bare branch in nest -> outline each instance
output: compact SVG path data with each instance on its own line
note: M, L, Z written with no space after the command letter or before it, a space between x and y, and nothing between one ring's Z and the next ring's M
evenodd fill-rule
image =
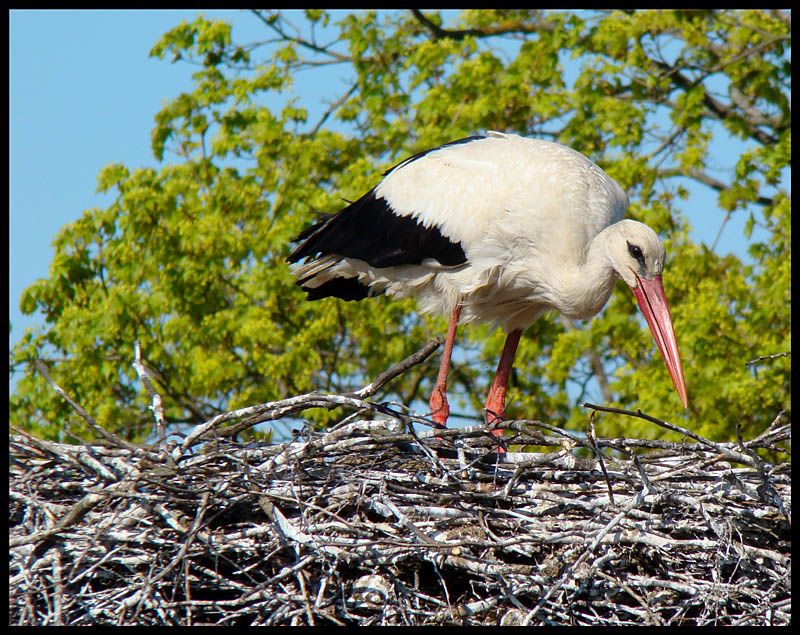
M156 391L150 380L151 371L145 365L142 360L140 343L138 339L134 343L135 356L133 365L140 379L150 395L152 400L152 409L156 422L156 434L159 444L164 443L166 436L166 430L167 424L164 413L163 406L163 401L160 394Z
M671 431L676 432L693 439L705 446L718 452L730 460L748 465L755 466L751 456L735 452L721 444L716 443L704 438L685 428L669 423L646 414L639 410L635 412L617 408L599 406L585 402L582 406L591 408L598 411L621 414L636 417L646 420Z
M244 408L218 415L206 422L195 427L186 437L183 443L173 451L173 458L177 460L198 442L206 438L223 423L242 418L243 422L227 431L228 435L234 435L245 429L264 422L290 416L310 408L347 406L356 410L383 411L383 407L362 400L373 395L394 378L428 358L441 344L441 339L435 338L424 347L401 362L380 374L374 381L357 391L340 395L329 395L317 393L311 393L274 402Z
M767 462L765 456L780 456L791 441L790 426L781 415L757 438L717 444L691 432L685 442L603 438L571 432L541 421L503 421L507 443L541 451L495 454L496 441L483 426L442 430L416 430L424 419L397 407L367 402L378 381L350 395L305 395L228 413L197 427L172 453L122 445L67 445L36 439L21 431L9 437L10 624L264 625L401 624L781 625L791 622L791 473L789 464ZM350 416L332 429L284 444L240 443L209 433L223 422L250 416L275 420L306 408L341 404L368 411L372 420ZM624 413L662 425L643 413Z
M107 431L97 424L94 418L77 402L68 395L52 378L45 363L41 360L35 360L35 366L40 373L51 386L80 416L85 422L89 428L111 443L131 449L136 446L126 441Z

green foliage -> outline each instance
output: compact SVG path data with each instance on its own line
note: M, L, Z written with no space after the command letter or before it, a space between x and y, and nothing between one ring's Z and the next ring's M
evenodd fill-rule
M198 423L221 411L316 390L341 391L356 388L445 329L445 319L416 317L413 301L305 302L285 262L291 239L319 212L334 211L375 184L382 170L411 153L481 130L495 129L555 140L584 152L605 167L631 193L631 216L650 224L665 237L671 261L664 278L686 372L691 408L684 412L628 290L620 288L599 318L576 328L560 319L539 320L520 343L508 414L585 427L586 415L576 402L595 378L604 402L674 419L715 439L731 438L738 423L749 433L763 429L781 409L790 409L790 360L784 357L749 368L747 360L791 349L790 198L786 191L791 156L790 19L776 11L463 11L453 27L438 13L350 13L337 21L324 11L297 13L255 12L265 31L261 43L236 43L236 27L202 17L166 32L150 52L154 57L196 63L194 91L174 96L157 115L151 141L158 168L133 170L112 163L99 174L98 189L117 194L108 209L92 209L57 234L49 277L29 287L21 299L23 313L43 312L45 330L26 334L11 351L11 366L27 368L10 399L11 422L49 436L78 435L76 417L28 363L48 359L54 379L105 427L133 439L146 437L153 425L132 364L134 340L140 340L148 364L156 370L168 420L174 424ZM720 225L728 214L744 214L767 231L768 240L749 244L753 265L689 242L681 206L694 204L679 176L717 192ZM452 378L453 392L478 413L502 345L502 335L485 326L467 330ZM435 376L435 360L395 381L386 396L410 403L425 398ZM341 92L316 105L292 90L300 74L325 72L342 77ZM604 416L603 434L654 435L653 427ZM308 416L321 426L338 414L315 411ZM706 172L710 165L727 169L727 179Z

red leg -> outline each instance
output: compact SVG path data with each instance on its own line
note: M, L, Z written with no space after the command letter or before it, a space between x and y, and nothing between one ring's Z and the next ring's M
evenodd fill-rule
M430 407L433 419L437 427L446 428L446 422L449 415L449 407L446 396L447 384L447 377L449 369L451 356L455 338L457 326L462 306L458 305L454 310L451 316L441 362L436 382L430 400Z
M505 416L505 398L511 370L521 336L522 330L518 329L508 334L498 365L496 373L488 394L485 407L487 424L492 424L504 420ZM496 430L492 432L496 436L503 436L503 430ZM497 452L505 452L499 446Z

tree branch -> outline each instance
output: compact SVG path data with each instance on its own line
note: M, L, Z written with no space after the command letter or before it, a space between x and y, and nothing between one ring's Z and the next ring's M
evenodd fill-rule
M732 187L696 169L684 170L677 168L670 168L657 171L658 177L667 178L681 176L694 179L718 191L730 191ZM758 196L752 201L765 206L772 206L774 203L774 199L769 197Z
M557 26L549 23L538 21L531 23L521 22L517 20L510 20L482 28L457 29L447 30L437 25L428 18L418 9L411 9L412 15L433 35L434 39L447 39L461 40L469 36L480 38L517 33L533 33L542 31L553 32Z

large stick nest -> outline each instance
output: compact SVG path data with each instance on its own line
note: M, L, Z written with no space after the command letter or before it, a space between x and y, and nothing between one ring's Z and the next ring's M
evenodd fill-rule
M105 434L101 443L73 445L42 441L20 431L10 437L10 624L275 624L731 624L750 625L789 624L791 615L790 468L759 457L780 455L791 432L781 416L757 439L718 444L694 435L682 443L604 438L569 432L535 421L504 422L509 442L544 451L500 454L484 426L435 432L422 429L420 419L397 408L364 400L374 386L349 396L307 395L229 413L194 429L178 443L162 442L139 447ZM246 425L293 415L307 407L347 405L360 412L326 433L307 433L286 444L237 443L227 434Z

